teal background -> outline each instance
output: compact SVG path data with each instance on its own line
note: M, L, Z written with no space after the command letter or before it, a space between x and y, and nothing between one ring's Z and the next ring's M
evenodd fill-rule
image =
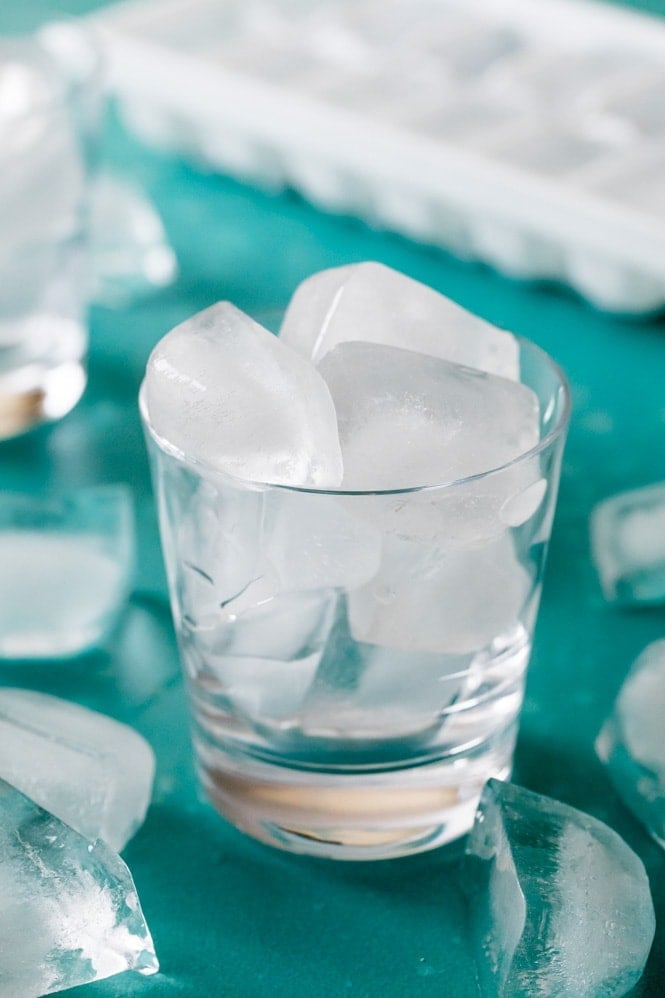
M572 383L574 409L515 765L515 781L588 811L614 827L641 856L649 873L659 924L650 962L635 995L665 994L665 856L621 805L593 752L593 741L631 662L645 644L665 635L665 609L619 610L603 602L589 558L587 524L592 505L613 492L665 478L665 321L628 322L599 314L561 289L524 285L352 220L319 213L293 194L267 195L227 179L202 175L175 159L138 146L111 117L105 143L107 158L145 185L161 211L182 267L174 287L128 309L91 311L90 383L81 404L62 423L0 446L0 487L39 493L102 482L127 481L134 487L140 536L136 589L122 628L99 651L70 663L0 665L0 682L46 689L132 721L151 740L160 759L156 798L143 828L125 850L162 963L162 973L149 979L126 975L70 992L79 996L209 996L322 998L392 996L475 996L477 990L459 885L459 847L388 863L348 865L290 857L248 840L224 823L196 794L190 766L185 716L136 397L147 356L154 343L174 324L221 297L252 313L284 304L297 283L312 271L356 260L376 259L424 281L495 323L536 341L561 363ZM94 0L71 0L41 7L82 13L98 5ZM27 1L14 15L15 24L37 8ZM665 13L662 2L640 4Z

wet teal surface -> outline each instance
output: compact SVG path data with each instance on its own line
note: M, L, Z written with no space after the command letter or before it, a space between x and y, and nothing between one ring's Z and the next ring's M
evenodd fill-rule
M665 857L619 802L593 752L593 741L631 661L647 642L665 635L665 609L617 610L604 603L589 561L587 523L593 503L613 492L665 478L665 322L633 323L605 317L560 290L525 286L351 220L321 214L290 193L271 197L225 179L201 175L175 160L140 147L112 123L106 145L111 160L140 179L156 200L182 264L175 287L125 311L92 311L89 386L78 408L58 425L0 447L0 487L43 493L98 482L129 481L136 495L140 541L136 591L122 630L100 651L72 663L0 666L0 681L45 689L133 721L152 740L160 761L155 801L145 825L126 850L164 970L152 980L127 975L71 992L80 996L211 996L320 998L392 996L475 996L476 981L467 940L455 849L389 863L343 865L289 857L243 838L197 798L190 767L185 718L136 397L148 353L157 339L182 318L222 297L253 312L283 305L298 282L314 270L355 260L378 259L428 283L497 324L535 340L561 363L573 383L574 411L516 760L515 780L592 813L614 827L642 857L649 873L659 922L652 956L636 995L657 997L665 992ZM93 8L91 0L71 1L70 10Z

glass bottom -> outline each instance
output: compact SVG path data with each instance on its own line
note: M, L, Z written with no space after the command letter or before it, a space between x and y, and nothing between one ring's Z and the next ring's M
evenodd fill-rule
M39 424L60 418L68 413L78 402L85 388L87 377L84 365L79 361L67 361L53 367L31 365L11 372L3 373L0 379L0 440L12 438L26 432Z
M304 770L270 764L229 752L195 735L195 750L200 780L208 798L220 814L245 833L268 844L295 853L344 860L372 860L396 858L439 847L466 834L471 827L481 790L488 778L507 779L510 775L517 727L514 722L472 750L420 766L377 771L347 773Z

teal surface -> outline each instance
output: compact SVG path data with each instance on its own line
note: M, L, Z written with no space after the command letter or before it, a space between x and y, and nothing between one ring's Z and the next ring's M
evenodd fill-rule
M161 211L182 265L175 287L124 311L94 310L91 319L90 382L80 406L61 423L0 447L0 488L39 493L99 482L128 481L136 494L140 539L136 591L122 630L100 651L72 663L0 665L0 682L46 689L129 719L152 740L160 760L156 799L145 824L126 850L162 965L162 974L147 980L129 974L71 992L72 996L215 996L296 998L474 996L478 991L467 938L456 848L389 863L343 865L288 856L243 838L197 798L190 767L184 711L136 397L148 353L157 339L178 321L222 297L251 312L282 306L299 280L315 270L355 260L378 259L428 283L492 321L538 342L562 364L573 384L574 410L516 759L515 781L590 812L615 828L646 862L658 917L657 936L647 970L634 995L655 997L665 994L665 856L619 802L593 751L593 742L631 661L647 642L665 635L665 609L621 611L604 604L589 560L587 526L593 503L614 492L665 478L665 322L631 323L605 317L560 290L525 286L353 221L319 213L293 195L267 196L231 181L202 175L171 158L141 148L111 122L107 145L109 158L147 186ZM90 9L95 3L71 0L70 9Z

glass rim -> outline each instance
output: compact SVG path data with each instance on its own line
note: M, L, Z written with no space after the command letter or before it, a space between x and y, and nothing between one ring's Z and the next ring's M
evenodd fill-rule
M531 448L507 462L475 474L439 483L396 488L355 490L327 487L299 486L282 483L244 479L200 459L188 457L178 448L155 432L150 422L145 393L145 376L139 390L139 409L144 428L159 449L164 453L196 472L208 478L227 480L237 486L252 490L273 489L288 492L336 497L380 497L399 496L458 489L470 484L476 484L528 461L544 452L566 433L570 421L571 409L571 391L568 379L560 365L543 349L528 338L513 334L521 348L525 346L536 354L541 362L550 369L559 382L559 388L563 393L563 404L554 424L542 438Z

